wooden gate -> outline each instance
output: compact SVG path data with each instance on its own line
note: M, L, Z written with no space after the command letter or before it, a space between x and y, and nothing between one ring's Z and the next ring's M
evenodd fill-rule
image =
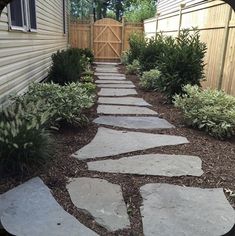
M121 23L115 20L107 18L105 18L95 22L93 32L94 32L93 39L94 37L93 44L94 53L96 60L109 61L115 60L119 60L121 55L122 49L122 29L123 27Z
M122 23L112 19L106 18L99 20L94 23L92 17L90 21L71 21L70 26L70 43L72 47L77 48L88 48L92 49L95 55L95 59L98 61L120 61L121 53L129 48L129 38L132 33L143 33L143 23L131 23L125 22L125 19L123 17Z

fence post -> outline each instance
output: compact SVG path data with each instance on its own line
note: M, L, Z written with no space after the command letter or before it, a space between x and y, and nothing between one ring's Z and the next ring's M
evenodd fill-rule
M94 44L93 40L94 42L94 16L92 13L90 16L90 49L93 50L94 49L94 45L92 44Z
M122 20L122 53L125 49L125 18L123 15Z
M182 12L186 5L185 3L181 3L180 5L179 18L179 23L178 32L178 36L179 38L182 23Z
M156 16L156 34L157 36L158 29L159 19L160 13L157 13Z
M220 66L220 70L219 75L217 88L219 89L217 90L221 90L222 86L223 78L223 74L225 65L225 61L227 52L228 43L229 35L230 23L232 15L232 13L233 9L230 7L227 13L227 16L225 24L224 33L224 37L222 50L222 54Z

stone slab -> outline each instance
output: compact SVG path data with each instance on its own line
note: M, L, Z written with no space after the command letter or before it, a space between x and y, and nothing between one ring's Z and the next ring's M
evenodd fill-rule
M97 109L97 113L99 114L116 115L124 114L129 115L158 115L158 113L150 109L145 107L129 106L110 105L109 105L98 105Z
M129 84L124 84L126 83L122 84L114 84L110 83L112 84L98 84L97 87L102 88L135 88L135 85Z
M113 80L122 81L126 80L126 77L122 76L98 76L98 79L101 80Z
M101 97L98 99L98 103L103 104L108 104L119 105L123 105L140 106L151 106L150 104L145 101L141 98L135 97L114 97L116 98L110 97Z
M140 190L143 200L143 206L141 207L141 211L143 223L144 233L145 236L166 236L170 235L179 236L185 235L200 236L220 236L229 232L233 227L235 220L235 216L233 208L231 207L224 194L222 189L204 189L188 187L184 187L166 184L148 184L144 186Z
M114 67L106 68L99 68L99 67L95 69L96 72L109 73L118 73L118 69Z
M186 138L179 136L164 135L138 132L119 131L100 127L96 135L92 141L87 145L81 149L76 152L73 156L78 159L83 160L91 158L106 157L137 151L148 149L156 147L174 145L185 144L189 142Z
M157 117L147 117L139 116L135 117L131 116L101 116L96 119L93 122L98 124L107 125L124 128L135 129L164 129L173 128L175 127L165 120Z
M48 187L44 184L40 178L35 178L1 195L0 196L0 214L2 226L12 235L25 236L41 236L45 235L50 236L63 236L67 235L74 236L81 236L85 235L90 236L96 236L97 234L83 225L76 219L65 211L54 199Z
M135 89L119 89L105 88L101 88L100 92L97 94L100 96L124 96L133 95L137 95L137 93Z
M104 227L110 231L114 231L125 228L129 228L130 224L125 203L123 199L121 188L119 185L113 184L107 181L102 179L92 178L87 178L82 178L73 179L67 186L68 191L75 206L81 209L90 213L94 217L96 222Z
M101 65L99 66L106 65L112 65L110 66L115 65L116 66L121 64L122 63L108 62L94 62L95 65Z
M201 168L202 162L200 158L195 156L174 155L158 154L150 154L146 155L142 155L136 156L126 157L116 160L107 160L91 162L88 163L88 169L94 171L113 173L131 174L142 175L167 176L167 177L184 176L188 175L193 176L200 176L204 173Z
M104 73L99 72L95 72L96 77L97 76L110 77L122 77L126 78L124 74L116 73L106 73L102 72Z
M114 80L110 79L108 80L104 79L106 80L96 80L95 83L98 84L128 84L132 85L134 84L130 81L124 80Z

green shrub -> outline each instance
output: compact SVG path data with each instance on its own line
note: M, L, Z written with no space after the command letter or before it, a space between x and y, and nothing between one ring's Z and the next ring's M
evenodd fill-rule
M146 42L144 34L139 34L135 33L131 35L129 39L130 50L129 51L129 63L131 63L135 60L139 60L140 54L141 56L142 51L145 47L146 46Z
M93 76L89 75L84 75L86 76L82 76L81 81L84 82L92 82L90 83L94 82Z
M157 33L156 38L149 39L146 43L145 47L143 48L141 53L139 57L139 59L141 67L141 71L149 71L149 70L157 68L161 62L161 61L165 55L166 47L165 41L167 37L162 35L163 34L158 34Z
M158 81L161 75L161 72L159 70L155 69L156 70L151 70L143 73L143 74L140 79L140 85L143 89L150 90L154 90L158 88Z
M87 48L83 49L74 49L79 51L81 55L86 57L90 63L93 63L94 61L94 55L91 49Z
M96 89L96 85L95 84L90 82L85 82L87 83L83 83L81 86L81 88L85 90L87 94L93 97L94 93L95 95Z
M212 136L221 139L228 138L235 134L235 97L228 95L221 91L214 90L208 89L203 91L197 86L186 85L182 90L186 93L183 95L176 95L174 98L174 102L175 106L180 108L183 112L185 118L188 124L194 127L204 130Z
M132 62L133 63L126 66L127 74L136 75L139 73L140 69L140 64L138 60L135 60Z
M59 121L63 121L73 125L78 126L82 125L87 122L87 118L84 114L84 110L89 108L93 105L94 101L94 96L91 92L91 89L79 83L73 83L63 86L57 84L51 83L42 83L40 84L34 84L30 86L28 92L24 96L16 97L15 100L18 104L24 103L28 103L32 102L36 104L38 100L44 100L44 104L38 111L38 113L42 112L42 113L49 110L55 112L53 123L55 123Z
M160 58L160 62L158 67L162 73L159 86L164 93L170 98L176 94L181 94L183 86L188 84L195 85L199 85L204 77L204 65L205 65L203 60L206 52L206 45L200 41L199 31L195 31L192 35L189 30L183 30L180 34L178 38L174 39L167 37L165 41L164 53L162 57Z
M129 64L129 56L130 52L128 51L124 51L121 56L121 63L126 66L127 65Z
M58 51L54 54L52 56L52 65L48 76L49 80L59 84L62 85L66 84L66 83L79 81L81 74L84 69L85 63L85 58L81 56L80 50L74 49L70 49L66 50Z
M52 157L53 145L54 147L50 132L45 128L46 124L54 114L51 110L39 113L37 112L45 104L40 99L37 103L29 102L31 103L13 104L0 113L0 173L6 173L17 174L34 170L43 164Z

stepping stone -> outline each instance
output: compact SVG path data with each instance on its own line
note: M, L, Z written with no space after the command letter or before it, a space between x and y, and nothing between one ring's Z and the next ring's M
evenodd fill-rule
M40 178L35 178L1 195L0 196L0 212L1 222L6 231L13 235L36 236L50 235L51 236L66 236L64 235L76 236L81 235L94 236L98 235L83 225L76 219L65 211L55 200L52 195L49 188L44 184Z
M72 201L76 207L90 213L94 217L96 222L110 231L114 231L125 228L129 228L130 224L127 212L127 208L123 199L121 188L119 185L110 183L106 180L95 178L77 178L72 181L67 187L69 193Z
M74 155L75 158L82 160L93 158L112 156L126 153L148 149L156 147L173 145L184 144L188 143L188 140L186 138L179 136L164 135L138 132L119 131L105 128L98 128L98 131L94 139L87 145L81 149L77 151Z
M122 76L98 76L98 79L101 80L117 80L121 81L126 80L126 77Z
M200 176L204 173L201 168L202 163L200 157L190 156L177 155L155 154L150 154L148 155L142 155L136 156L126 157L116 160L109 160L90 162L88 164L88 169L94 171L113 173L131 174L144 175L165 176L169 177L190 175L193 176Z
M96 80L95 83L98 84L128 84L132 85L134 84L130 81L124 80L108 80L104 79L106 80Z
M135 97L114 97L116 98L110 97L101 97L98 99L98 103L103 104L109 104L124 105L141 106L151 106L150 104L145 101L141 98Z
M235 215L233 209L227 200L223 192L223 189L204 189L188 187L184 187L166 184L148 184L144 186L140 190L143 200L143 205L141 208L141 213L143 221L144 236L164 236L169 235L180 236L184 235L201 236L220 236L229 232L233 227L235 220Z
M117 89L105 88L101 88L100 92L97 94L100 96L124 96L133 95L137 95L137 93L135 89Z
M127 106L109 105L98 105L97 112L99 114L110 114L117 115L121 114L134 115L158 115L158 113L150 109L145 107Z
M135 88L135 85L127 84L98 84L97 86L100 88Z
M96 77L97 76L110 77L122 77L126 78L124 74L116 73L106 73L102 72L104 73L99 72L95 72Z
M109 73L118 73L118 69L117 68L113 68L109 67L111 68L96 68L96 72Z
M122 64L120 63L106 62L94 62L95 65L112 65L110 66L115 65L116 66Z
M131 117L123 116L101 116L96 119L93 122L98 124L107 125L124 128L135 129L163 129L174 128L174 126L169 123L165 120L157 117L145 117L139 116L135 117L129 116Z

